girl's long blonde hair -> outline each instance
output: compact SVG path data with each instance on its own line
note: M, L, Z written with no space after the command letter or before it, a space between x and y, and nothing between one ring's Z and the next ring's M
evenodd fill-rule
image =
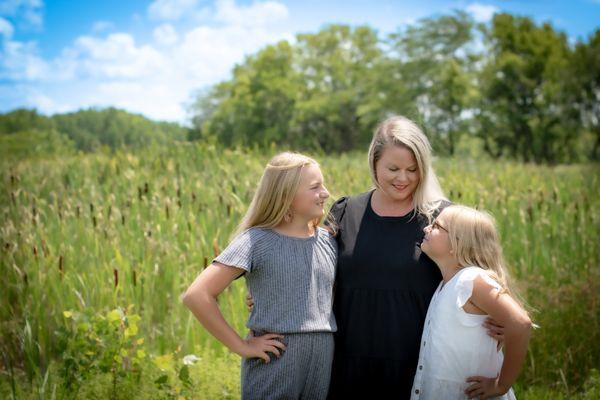
M393 116L380 123L376 129L370 145L368 156L372 181L375 187L381 189L376 174L376 165L386 147L390 145L403 146L412 152L417 162L419 174L419 182L413 194L413 216L420 213L426 216L428 221L432 221L434 213L442 200L447 200L443 193L436 175L432 166L432 149L429 141L420 128L411 120L403 116Z
M235 236L249 228L254 227L272 228L280 224L287 212L288 213L300 183L302 168L306 165L311 164L320 165L313 159L297 152L283 152L273 157L266 166L250 205L241 222L233 234ZM319 226L322 216L311 221L313 228Z
M450 244L461 267L476 266L483 268L502 286L501 293L507 293L525 309L525 302L515 291L511 278L507 270L500 239L494 217L490 213L462 205L452 204L443 209L445 227L448 231Z

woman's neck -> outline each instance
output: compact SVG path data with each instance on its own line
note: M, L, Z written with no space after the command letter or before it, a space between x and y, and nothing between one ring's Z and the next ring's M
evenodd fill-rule
M391 198L384 192L380 189L376 188L371 198L371 207L378 215L385 216L403 216L413 209L413 200L412 195L402 200L395 200Z

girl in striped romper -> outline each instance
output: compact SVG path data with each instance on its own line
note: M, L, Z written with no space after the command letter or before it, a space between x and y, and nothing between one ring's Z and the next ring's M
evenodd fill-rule
M297 153L285 152L274 157L267 165L250 206L231 242L196 279L182 296L182 301L209 332L231 350L241 356L241 381L242 399L325 399L328 391L333 355L333 334L337 329L332 309L332 294L337 254L337 247L334 237L319 224L324 214L324 203L329 196L318 164L315 160ZM225 321L218 307L217 296L242 274L245 278L248 288L254 299L254 305L246 325L251 331L243 338Z

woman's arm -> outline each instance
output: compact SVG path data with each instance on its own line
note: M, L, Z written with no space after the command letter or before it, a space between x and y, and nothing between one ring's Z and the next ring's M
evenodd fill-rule
M527 314L512 297L505 293L500 295L500 291L479 276L473 280L473 292L470 300L478 307L485 311L496 321L504 327L504 361L499 375L494 378L475 376L467 378L467 382L476 382L464 391L472 398L480 395L483 399L507 393L517 378L525 359L532 323Z
M189 308L201 324L217 339L232 351L245 358L254 357L262 358L267 363L271 360L266 351L273 352L278 358L280 354L279 349L285 350L285 345L275 338L284 338L279 334L267 334L257 337L252 336L247 340L242 339L234 329L225 320L218 306L217 297L230 285L233 280L242 274L245 270L214 262L202 271L195 280L181 297L182 302Z
M497 350L499 350L502 348L504 341L504 327L492 318L488 316L482 325L484 328L488 329L487 334L498 341Z

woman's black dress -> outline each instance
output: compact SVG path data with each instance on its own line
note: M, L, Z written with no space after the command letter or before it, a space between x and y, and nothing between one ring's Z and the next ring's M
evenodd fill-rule
M381 217L373 211L370 204L372 190L356 196L337 199L329 214L336 220L339 229L338 240L339 250L333 307L338 329L335 335L335 351L328 399L353 399L380 398L409 399L413 380L417 366L421 336L428 306L432 296L442 278L439 269L427 255L421 252L420 245L424 234L423 229L428 223L424 215L418 214L411 219L412 213L397 217ZM435 216L451 202L444 201L436 211Z

